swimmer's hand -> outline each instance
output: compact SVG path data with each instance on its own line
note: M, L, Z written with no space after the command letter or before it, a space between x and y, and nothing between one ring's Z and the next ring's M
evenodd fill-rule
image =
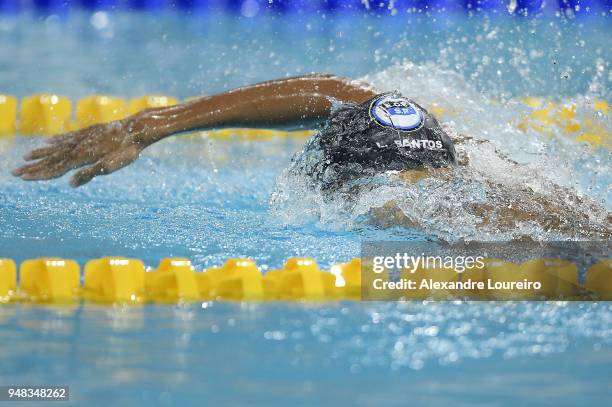
M141 151L152 142L138 126L134 126L134 120L127 119L106 124L95 125L81 130L51 137L47 142L49 146L32 150L23 157L27 161L36 161L13 170L12 174L24 180L32 181L39 180L47 180L60 177L72 170L82 168L73 175L70 181L70 186L77 187L87 183L97 176L109 174L127 166L138 158Z
M341 77L326 75L309 75L300 77L278 79L236 89L223 93L204 97L173 106L148 109L122 120L106 124L97 125L81 130L57 136L49 140L50 146L33 150L23 158L28 161L37 161L14 170L12 174L26 180L46 180L60 177L69 171L82 168L75 173L70 182L75 187L85 184L97 176L112 173L135 161L144 148L166 137L186 131L233 127L253 127L257 128L284 127L293 128L304 125L314 125L325 120L330 114L333 100L348 102L362 102L377 94L370 87Z

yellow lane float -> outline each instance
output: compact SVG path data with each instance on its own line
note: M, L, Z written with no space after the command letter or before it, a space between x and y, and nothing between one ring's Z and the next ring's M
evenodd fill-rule
M182 301L192 301L204 298L200 290L194 269L189 259L183 258L166 258L161 261L157 269L151 272L145 273L145 289L150 299L156 302L165 303L174 303Z
M27 97L21 100L20 110L19 133L26 135L55 135L69 130L72 104L70 100L66 97L54 94L39 94Z
M0 259L0 303L18 302L63 303L83 300L100 303L119 304L140 304L150 302L169 304L197 301L225 300L234 301L327 301L371 299L380 300L397 298L422 300L426 299L441 300L457 298L484 300L567 299L612 299L612 260L601 261L588 269L584 286L579 283L577 266L572 262L556 259L536 259L517 264L497 259L484 259L482 268L471 267L460 273L451 268L418 268L413 272L403 269L397 282L390 280L388 271L373 273L368 260L354 259L349 262L333 265L328 272L320 269L316 262L309 258L289 258L281 269L271 270L263 274L251 259L229 259L221 266L198 271L187 258L165 258L155 268L147 271L142 261L121 257L106 257L86 262L82 287L79 264L72 260L57 258L42 258L24 261L19 268L19 280L17 280L16 264L10 259ZM405 288L410 280L414 287L394 292L375 289L374 285L388 288L401 283ZM483 283L482 288L476 288L476 283Z
M40 259L27 260L22 263L19 270L19 286L20 290L30 301L37 302L58 302L73 301L78 299L80 284L80 268L77 261L59 258L38 258Z
M127 111L129 115L137 113L143 110L151 108L166 107L175 105L179 102L176 98L168 96L158 95L150 95L132 99L129 103L127 107Z
M90 301L112 303L128 303L137 304L145 301L145 268L143 262L139 260L120 257L107 257L90 261L85 265L84 275L83 298Z
M321 271L315 261L309 258L292 258L287 261L282 269L278 270L272 270L266 273L266 280L268 283L268 292L271 293L273 299L292 300L321 300L327 298L341 297L335 287L336 278L333 274Z
M558 104L541 98L531 97L526 97L521 100L523 104L531 108L532 112L525 116L515 125L524 132L530 130L551 137L558 133L571 137L578 142L585 142L595 147L612 148L612 136L601 120L596 120L590 115L578 116L576 104L572 103ZM592 110L603 116L607 116L609 112L608 102L601 100L595 100L592 105Z
M255 262L249 259L230 259L220 268L212 268L208 269L203 273L210 277L210 285L211 289L209 292L210 297L214 299L235 300L262 300L265 298L263 277L256 265Z
M16 294L17 288L17 278L16 265L14 261L10 259L0 258L0 303L7 302Z
M587 273L587 277L585 283L585 288L594 294L598 298L605 300L612 300L612 260L604 260L590 267Z
M52 135L67 131L75 130L99 123L105 123L123 118L149 108L173 106L179 102L177 98L161 95L149 95L135 98L127 102L122 98L109 95L91 95L77 101L74 120L71 111L72 104L68 98L55 94L40 94L26 97L21 100L19 120L17 120L17 100L14 96L0 94L0 135L11 135L16 132L26 135ZM558 133L568 135L578 142L585 142L595 147L612 148L612 136L602 120L609 114L609 104L603 100L593 100L591 107L596 114L579 114L574 103L561 104L539 97L528 96L521 99L521 103L531 108L531 112L515 123L516 127L525 132L532 130L543 135L553 136ZM298 137L305 138L312 135L313 131L284 131L268 129L223 129L197 133L210 138L225 139L265 140L282 137ZM457 115L461 112L448 110L437 103L432 103L427 107L433 114L441 118L450 115ZM599 119L594 116L600 115Z
M539 281L542 286L538 293L546 298L573 298L579 294L578 271L575 264L566 260L552 259L539 259L527 261L520 265L520 269L526 279L530 281Z
M127 104L125 100L121 98L105 95L94 95L80 99L77 103L76 114L76 120L73 125L74 129L78 129L88 127L95 124L104 123L122 119L127 116Z
M335 277L334 288L335 290L344 291L345 298L349 299L358 300L362 298L362 262L360 258L356 258L346 263L342 263L332 266L330 269L331 274Z
M16 132L17 112L17 102L16 98L11 96L7 95L0 94L0 136L5 135L11 135Z

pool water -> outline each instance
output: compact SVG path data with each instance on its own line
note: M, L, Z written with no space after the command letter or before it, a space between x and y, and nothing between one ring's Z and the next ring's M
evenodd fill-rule
M356 405L360 406L449 405L607 406L612 398L612 304L605 302L505 302L447 302L296 304L253 304L209 303L178 306L108 307L90 304L74 307L0 306L0 383L70 385L72 403L80 405ZM504 168L483 158L477 168L512 184L531 174L530 182L545 191L550 182L572 188L605 210L610 211L610 150L577 143L557 130L550 136L516 130L515 122L530 111L518 101L522 95L536 95L576 104L578 112L610 129L610 120L593 109L593 100L610 100L610 20L603 16L583 19L437 16L435 21L416 14L409 19L366 17L297 17L288 23L275 18L240 19L230 16L190 17L178 14L96 13L72 14L68 19L24 15L0 19L0 92L20 96L46 91L76 98L99 92L129 97L155 93L186 97L220 91L264 79L315 72L328 72L366 79L382 90L396 88L426 105L438 102L448 112L442 121L454 130L486 141L525 167L521 173L504 174ZM340 210L309 195L297 202L282 173L304 140L236 141L202 137L170 139L149 148L138 162L121 172L97 179L83 188L69 189L66 179L28 184L9 176L25 151L42 143L39 137L0 138L0 256L21 260L42 256L61 256L81 262L110 254L135 257L154 267L163 256L189 257L199 269L216 265L231 257L252 257L263 270L279 267L289 256L313 256L323 268L358 256L362 240L420 240L449 233L442 222L429 224L424 232L398 227L381 229L362 221L364 210L377 203L364 195L359 207ZM452 225L455 237L485 238L464 222ZM466 185L454 201L467 202L477 191L476 186ZM384 194L406 193L395 189Z
M609 374L612 357L610 350L611 304L493 303L362 303L313 306L290 304L265 305L216 303L190 307L150 306L139 308L112 308L89 305L75 309L54 309L23 306L0 308L2 342L0 376L2 383L49 383L70 385L72 402L79 405L287 405L398 406L411 405L508 406L528 403L539 406L607 405L610 398Z

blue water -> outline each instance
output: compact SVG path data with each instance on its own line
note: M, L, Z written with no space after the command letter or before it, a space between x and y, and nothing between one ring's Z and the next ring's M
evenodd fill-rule
M49 383L70 385L72 401L80 405L285 405L312 406L318 405L375 406L434 405L484 406L529 405L547 406L608 405L610 397L610 318L611 304L557 304L535 303L513 304L475 303L384 304L368 303L327 306L232 304L215 303L189 308L154 306L127 309L89 306L75 309L46 309L17 306L0 308L0 319L3 323L0 374L1 383Z
M70 385L73 405L346 405L389 406L422 405L542 406L609 405L612 398L612 303L547 302L527 303L411 303L267 304L204 303L185 306L106 307L91 305L55 308L20 305L0 306L0 383ZM410 20L366 18L325 21L234 20L227 16L206 20L175 15L76 14L67 19L25 16L0 20L0 91L19 96L49 90L74 97L106 92L129 97L147 93L161 93L186 97L280 76L322 71L372 79L378 87L397 87L428 102L437 97L465 113L448 119L449 125L501 144L513 158L522 159L537 149L542 172L550 171L556 182L576 188L609 208L609 151L516 132L505 123L525 111L515 102L518 96L532 94L573 101L586 112L594 98L610 101L610 25L607 19L453 19L414 17ZM8 175L25 151L42 143L39 138L0 138L0 256L17 260L50 255L76 259L83 265L86 260L111 254L142 258L150 267L166 256L188 256L200 270L236 256L252 257L264 270L281 265L290 256L313 256L323 268L358 256L362 239L414 240L427 238L422 232L397 227L382 230L357 221L321 222L303 207L275 212L269 202L278 178L302 143L298 139L255 142L173 138L150 148L133 166L76 190L68 187L66 178L42 183L24 183Z

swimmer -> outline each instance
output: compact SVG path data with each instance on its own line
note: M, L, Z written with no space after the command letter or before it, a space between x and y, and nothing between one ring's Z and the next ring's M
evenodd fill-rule
M404 182L416 182L430 176L451 183L455 169L468 164L468 159L457 154L456 145L484 142L457 135L452 137L428 111L411 99L398 93L378 93L369 85L341 77L329 75L311 75L269 81L210 96L206 96L170 107L148 109L119 121L96 125L50 138L46 147L36 149L23 156L26 161L35 161L13 171L13 175L25 180L46 180L59 177L77 168L69 183L74 187L84 185L95 177L112 173L135 161L146 147L167 137L183 132L233 127L301 129L312 128L320 129L308 142L304 150L294 158L291 171L298 172L309 178L314 186L325 194L340 190L356 179L388 172L397 172ZM600 213L604 210L566 188L558 187L554 198L525 187L512 190L493 189L495 196L487 203L468 203L468 211L485 228L493 221L499 231L517 229L517 222L535 222L544 230L568 234L574 237L605 238L612 236L609 214L605 213L602 222L594 222L585 207ZM372 221L382 226L401 224L417 227L422 226L405 215L394 201L384 202L371 213ZM511 165L519 165L497 154Z

